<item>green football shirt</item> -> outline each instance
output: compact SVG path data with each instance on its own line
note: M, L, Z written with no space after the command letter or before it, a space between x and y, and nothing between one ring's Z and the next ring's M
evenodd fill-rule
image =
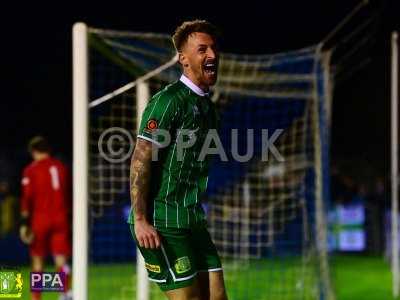
M169 132L171 142L165 148L159 148L158 159L152 163L149 197L147 204L148 219L157 228L189 228L194 225L205 221L205 214L200 203L201 198L207 186L208 174L209 156L199 159L201 149L209 129L216 129L217 123L217 115L215 107L207 95L196 86L186 77L182 75L181 79L169 85L151 98L143 113L139 130L138 137L152 142L159 145L166 141L163 136L155 134L161 129ZM193 144L191 147L178 147L178 140ZM128 222L133 224L135 212L131 211Z

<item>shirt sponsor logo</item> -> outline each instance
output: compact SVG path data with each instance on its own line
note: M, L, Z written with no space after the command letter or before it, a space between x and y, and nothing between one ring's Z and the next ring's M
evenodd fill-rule
M159 265L154 265L147 263L145 263L145 265L146 269L152 272L157 273L161 273L161 269Z
M193 107L193 111L194 115L199 115L200 113L198 108L195 104Z
M178 274L184 273L190 270L191 268L191 264L189 258L186 256L179 258L175 261L175 269Z

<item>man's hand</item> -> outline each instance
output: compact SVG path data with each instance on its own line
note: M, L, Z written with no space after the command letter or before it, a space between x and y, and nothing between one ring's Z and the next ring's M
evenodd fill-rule
M146 221L144 220L135 220L134 226L135 232L136 237L139 243L140 247L147 248L156 249L154 248L159 248L161 244L160 242L160 238L155 228Z
M33 232L32 231L29 227L28 225L21 225L19 231L20 237L23 243L29 245L33 242L34 236Z

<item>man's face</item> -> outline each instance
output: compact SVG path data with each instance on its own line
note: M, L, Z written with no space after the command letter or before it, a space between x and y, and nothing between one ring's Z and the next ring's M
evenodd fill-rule
M190 35L180 54L180 61L184 67L185 74L201 88L206 89L216 83L218 67L219 56L215 40L207 33L195 32Z
M32 158L34 161L38 161L42 159L46 154L43 152L35 150L33 150L29 153L31 153Z
M37 161L40 155L39 152L35 151L37 150L32 150L30 153L33 160L36 161Z

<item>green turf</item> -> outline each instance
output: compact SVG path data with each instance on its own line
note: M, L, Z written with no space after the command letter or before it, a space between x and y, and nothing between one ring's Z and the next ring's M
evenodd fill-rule
M390 268L388 264L384 262L383 257L357 256L337 256L332 259L332 276L335 289L338 300L389 300L393 299L392 294L392 288Z
M312 281L310 268L302 268L301 260L289 259L284 261L254 261L250 265L226 263L226 284L230 299L271 300L282 300L313 299L312 292L308 287L308 282ZM391 295L391 279L389 267L380 257L352 256L337 256L332 259L332 274L337 300L388 300L393 299ZM89 271L89 300L116 300L135 299L135 281L134 264L109 264L111 265L92 266ZM23 267L24 285L24 291L22 299L29 299L28 289L29 285L28 269ZM152 289L152 300L165 299L155 285L151 283ZM56 293L43 293L42 300L54 300L59 298Z

